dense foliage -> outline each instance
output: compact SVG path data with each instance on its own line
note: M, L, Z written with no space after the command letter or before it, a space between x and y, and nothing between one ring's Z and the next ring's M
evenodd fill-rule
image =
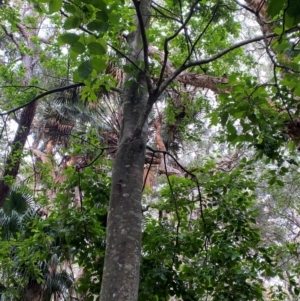
M136 181L129 178L136 173L130 169L123 182L113 183L119 152L135 152L122 147L147 124L147 143L142 175L143 179L141 236L142 240L138 300L250 300L298 300L300 291L299 233L300 229L299 184L300 94L299 1L247 0L243 3L234 0L168 1L151 1L151 17L145 13L143 6L148 0L119 1L105 0L50 0L7 1L0 1L0 166L2 176L0 180L0 300L94 300L99 298L104 266L110 264L107 256L107 238L114 214L111 210L115 190L119 191ZM142 101L143 96L149 100L135 119L136 125L126 128L128 103ZM126 241L121 243L125 255L120 260L120 271L131 269L131 263L126 262L126 249L132 238L124 226ZM127 135L131 137L126 143L120 142ZM125 168L129 169L136 164L134 160ZM130 208L123 216L132 214ZM129 198L127 191L122 197Z

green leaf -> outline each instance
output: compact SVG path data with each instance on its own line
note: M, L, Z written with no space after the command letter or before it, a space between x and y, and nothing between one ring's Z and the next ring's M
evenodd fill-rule
M106 32L109 27L109 24L106 22L104 22L100 20L94 20L88 24L87 27L90 31L96 31L102 33Z
M276 276L276 274L271 268L267 267L265 271L266 276L268 277L272 277Z
M269 181L268 183L269 185L273 185L276 181L276 177L272 177Z
M229 116L228 112L223 112L220 117L221 117L221 123L223 126L227 123L228 117Z
M211 113L209 117L211 118L211 125L216 126L218 123L219 117L217 113L218 112L215 112Z
M231 74L228 79L228 82L231 86L233 84L237 84L238 83L237 76L235 74Z
M78 73L81 79L87 79L89 77L93 70L93 67L90 61L86 61L82 63L81 63L78 68Z
M49 3L49 13L51 14L60 10L62 6L62 0L50 0Z
M106 10L107 9L107 5L104 1L100 0L94 0L93 2L93 6L97 8L102 10Z
M82 0L83 3L84 1L84 3L93 5L94 7L102 10L106 10L107 9L107 5L104 1L100 0Z
M81 2L88 4L92 4L93 2L93 0L81 0Z
M286 28L290 28L294 26L296 23L296 19L288 14L285 14L285 26Z
M274 27L274 31L273 29L274 33L275 33L279 35L283 34L282 33L282 29L283 31L282 27L276 27L275 29Z
M68 18L67 18L63 26L65 28L63 29L70 30L68 29L78 28L78 27L80 24L80 19L78 17L74 17L72 16Z
M106 61L105 59L95 58L95 57L90 60L92 61L90 61L94 69L98 72L100 72L106 69Z
M253 137L251 135L247 134L242 134L244 135L240 135L235 138L232 142L234 144L238 142L251 142L253 141Z
M231 259L234 260L237 258L239 258L240 254L237 252L233 252L231 255Z
M232 115L237 118L240 118L244 116L245 115L246 115L245 111L239 111L232 114Z
M293 81L294 80L289 80L286 78L285 78L281 80L280 83L282 85L286 87L292 88L296 87L296 90L298 86L297 82Z
M71 45L75 43L79 40L80 36L74 33L65 33L60 36L60 39L63 43Z
M283 8L284 4L285 4L284 1L272 0L270 0L268 3L267 13L272 17L276 16Z
M75 83L83 81L82 80L80 76L79 77L79 73L78 70L75 70L74 74L73 72L73 82Z
M256 124L257 123L257 119L255 115L256 114L250 113L252 114L248 114L247 118L248 116L248 119L253 123L251 124Z
M75 42L77 43L72 44L70 48L73 51L78 54L81 54L85 52L85 46L84 44L80 42Z
M91 54L102 55L106 53L106 47L103 46L103 43L97 42L92 42L87 45L87 46Z
M237 131L236 133L236 128L235 127L232 123L228 123L227 125L227 129L230 134L232 135L236 135Z
M76 8L72 5L70 4L64 4L63 7L66 12L72 13L72 14L76 12Z
M98 11L96 14L96 18L104 22L107 22L109 19L107 14L105 13L107 12L102 11Z
M124 65L123 68L124 72L129 74L130 73L134 71L132 70L136 69L131 65Z
M284 187L284 182L278 179L277 178L276 182L278 186L283 187Z
M288 3L288 5L286 11L289 16L294 17L294 18L299 20L300 5L300 1L298 0L289 0ZM294 24L295 26L297 22L295 22Z
M300 96L300 85L298 84L294 91L294 93L298 96Z

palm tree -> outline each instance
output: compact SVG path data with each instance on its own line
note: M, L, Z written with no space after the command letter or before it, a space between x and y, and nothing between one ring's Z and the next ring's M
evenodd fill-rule
M61 259L61 253L59 250L59 240L50 241L49 249L52 254L43 254L45 259L32 262L30 258L24 258L18 242L30 241L34 234L32 231L32 224L36 223L41 219L40 212L34 203L33 196L29 193L29 189L23 186L12 188L9 195L0 211L0 231L2 244L8 247L9 258L2 259L9 262L9 270L5 272L2 268L0 284L0 300L43 301L58 300L66 300L73 291L73 287L74 279L66 268L62 268ZM39 246L31 245L28 254L33 254L38 251ZM53 237L54 233L50 233L52 229L47 229L45 234ZM5 277L6 272L9 278Z

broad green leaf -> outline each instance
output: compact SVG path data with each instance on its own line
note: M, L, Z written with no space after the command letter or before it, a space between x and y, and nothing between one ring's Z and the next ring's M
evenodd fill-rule
M276 177L272 177L269 181L268 183L269 185L273 185L276 181Z
M283 187L284 187L284 182L278 179L277 178L276 182L278 186Z
M237 118L240 118L244 116L245 115L246 115L245 111L239 111L234 113L233 112L233 116Z
M83 81L82 80L80 76L79 77L79 73L78 70L75 70L74 74L73 72L73 82L75 83Z
M107 22L109 19L107 14L105 13L107 12L102 11L98 11L96 14L96 18L104 22Z
M70 16L72 17L67 18L63 26L65 28L63 29L70 30L68 29L78 28L78 27L80 24L80 19L76 17Z
M296 23L296 19L292 16L288 14L285 14L285 26L286 28L290 28L294 26Z
M277 15L283 8L286 2L285 0L270 0L268 3L267 13L271 16L273 17Z
M223 126L227 123L228 117L229 116L228 112L223 112L220 117L221 117L221 123Z
M227 129L230 134L232 135L236 135L237 132L235 126L231 123L229 122L227 125Z
M286 87L293 88L298 86L298 83L292 80L290 80L286 77L284 78L280 81L280 83L281 85Z
M92 42L87 45L87 46L91 54L102 55L106 53L106 49L105 48L102 44L103 43L97 42Z
M266 276L268 277L272 277L276 276L276 275L275 271L268 267L265 271Z
M136 68L131 65L124 65L123 68L124 72L128 73L128 74L132 72L134 72L132 71Z
M93 6L93 2L96 2L93 0L81 0L81 2L88 4L92 4Z
M239 95L243 94L245 90L245 86L240 84L233 86L233 88L231 90L234 96L235 95Z
M217 113L215 112L209 115L211 116L209 116L211 119L211 125L216 126L218 123L219 117Z
M285 50L290 48L291 45L290 45L289 41L285 40L283 41L277 45L276 46L276 50L279 51L285 51Z
M90 61L93 67L96 71L100 72L106 69L106 61L105 59L95 58L95 57L90 60L92 61Z
M234 74L233 74L229 76L228 81L228 82L230 85L238 83L237 76Z
M100 20L94 20L88 24L87 27L88 29L92 31L96 31L102 33L106 32L109 27L109 24L106 22L104 22Z
M71 50L70 53L70 59L74 61L76 61L78 57L79 54Z
M94 3L98 0L81 0L81 2L88 4L94 5Z
M294 57L294 62L298 64L300 61L300 55L298 55Z
M289 16L299 20L300 10L300 1L298 0L289 0L288 3L288 5L286 11ZM292 25L296 25L297 22L296 22Z
M238 136L234 139L236 140L231 141L233 142L233 144L240 142L251 142L253 141L253 137L251 135L247 134L243 134Z
M251 113L253 114L249 114L247 115L248 119L253 123L251 124L256 124L257 123L257 119L255 114Z
M84 61L86 62L82 62L79 66L78 69L78 73L81 79L87 79L89 77L93 70L93 67L90 61Z
M90 36L86 36L85 39L84 38L86 44L90 44L88 43L93 42L97 41L97 38L93 35L88 35Z
M51 14L60 10L62 6L62 0L50 0L49 3L49 13Z
M75 13L76 11L76 10L75 6L74 6L70 4L65 3L63 6L64 10L67 12L71 13Z
M70 48L70 49L76 53L81 54L85 52L85 45L80 42L75 42L77 43L72 44Z
M274 31L273 29L274 33L275 33L279 35L282 34L282 29L283 31L282 27L276 27L275 29L274 27Z
M94 4L93 2L94 7L95 7L102 10L106 10L107 8L107 4L102 0L94 0Z
M298 84L295 89L294 92L297 96L300 96L300 85Z
M106 10L107 8L107 4L102 0L82 0L83 3L84 1L84 3L93 5L94 7L102 10Z
M71 45L75 43L79 40L80 36L74 33L65 33L60 36L60 39L63 43Z

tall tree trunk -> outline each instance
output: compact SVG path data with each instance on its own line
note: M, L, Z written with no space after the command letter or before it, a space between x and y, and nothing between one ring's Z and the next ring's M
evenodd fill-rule
M140 127L139 123L145 111L148 98L148 94L145 74L136 70L136 73L128 75L123 95L123 119L118 148L114 164L112 178L112 185L108 213L106 247L104 267L100 297L100 301L134 301L138 299L139 276L141 249L141 228L142 214L141 205L143 174L147 136L147 122L143 125L142 129L136 130ZM130 59L135 63L144 59L143 54L143 48L141 40L140 27L137 20L137 31L131 34L128 41L133 53ZM150 7L150 0L139 1L139 7L140 11L143 16L143 22L145 27L149 25ZM132 78L136 79L134 81L130 80Z
M20 117L19 122L18 128L14 139L12 145L11 150L5 163L4 170L2 177L0 180L0 208L1 208L9 192L10 187L12 183L15 179L18 173L24 146L25 145L36 110L37 104L37 100L23 109Z
M11 184L13 183L17 176L19 169L23 151L30 129L35 114L38 101L34 101L22 110L22 112L20 116L19 123L15 137L12 144L11 150L4 165L4 170L1 178L0 179L0 208L2 207L5 200L9 192ZM34 59L33 55L23 54L21 56L22 62L26 71L25 77L23 81L24 86L28 85L33 76L33 68L34 64L33 59ZM16 26L19 30L19 33L22 35L26 42L26 46L32 51L36 50L34 44L31 40L31 36L32 37L26 29L22 24L16 24ZM19 43L16 39L12 33L8 33L6 32L18 49L20 49Z

